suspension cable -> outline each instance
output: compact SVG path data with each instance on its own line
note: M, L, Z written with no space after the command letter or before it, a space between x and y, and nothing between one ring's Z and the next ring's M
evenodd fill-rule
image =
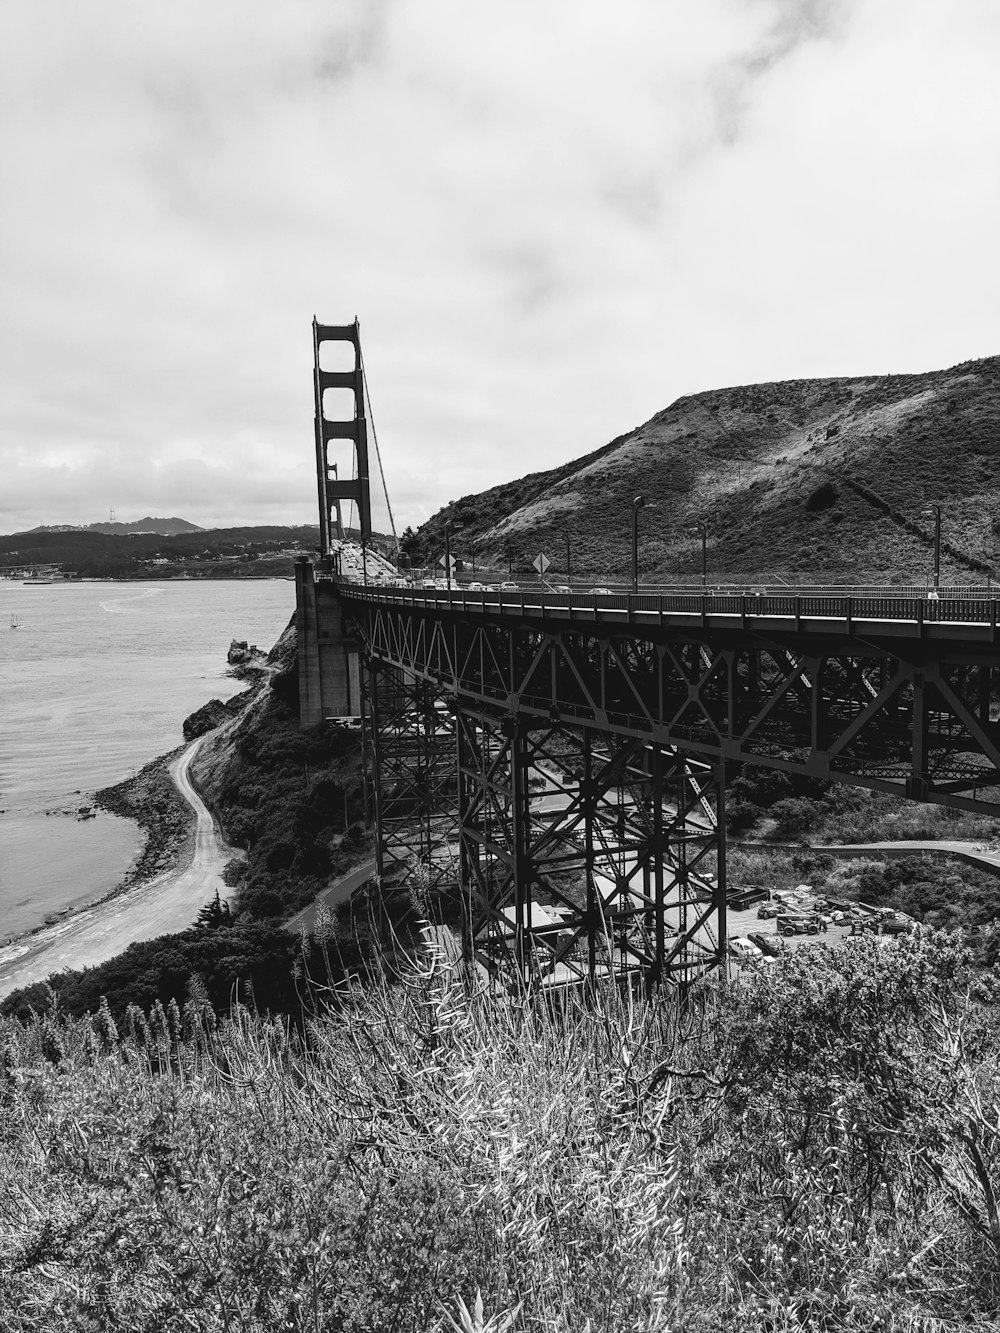
M368 412L368 419L371 424L371 431L384 495L386 503L393 541L398 551L398 539L379 448L369 392L367 374L365 370L363 352L361 348L360 331L359 327L358 347L363 379L364 391Z

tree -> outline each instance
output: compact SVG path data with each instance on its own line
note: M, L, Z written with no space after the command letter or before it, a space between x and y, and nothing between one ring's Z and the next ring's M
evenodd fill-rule
M214 898L204 905L200 910L195 922L196 926L208 929L227 928L233 924L233 919L229 903L221 900L217 889Z

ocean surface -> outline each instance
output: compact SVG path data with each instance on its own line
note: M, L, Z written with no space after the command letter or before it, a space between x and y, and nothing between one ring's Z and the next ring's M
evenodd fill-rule
M231 639L246 640L267 651L283 631L295 609L294 583L286 580L168 581L157 583L59 583L37 586L0 578L0 943L41 923L46 916L100 897L115 887L143 844L136 824L108 815L80 821L76 812L94 790L127 778L150 760L183 743L182 720L212 697L225 699L246 687L225 674Z

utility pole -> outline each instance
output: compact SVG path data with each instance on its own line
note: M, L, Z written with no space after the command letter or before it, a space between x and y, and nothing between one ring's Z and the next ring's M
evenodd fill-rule
M703 588L707 586L707 525L703 522L698 522L695 526L701 537L701 549L702 553L701 568L701 580Z
M646 503L644 496L640 495L634 498L632 509L632 589L633 593L637 592L638 586L638 513L641 508L645 507Z

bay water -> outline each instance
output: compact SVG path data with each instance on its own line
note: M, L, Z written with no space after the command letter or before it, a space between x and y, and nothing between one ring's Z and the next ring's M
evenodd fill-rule
M295 610L294 582L287 580L174 580L155 583L59 582L34 586L0 578L0 943L37 926L49 915L97 899L116 887L143 844L135 823L106 814L80 821L76 813L96 789L125 779L155 757L183 743L182 720L212 697L226 699L246 686L226 674L230 640L248 640L266 651L277 640Z

